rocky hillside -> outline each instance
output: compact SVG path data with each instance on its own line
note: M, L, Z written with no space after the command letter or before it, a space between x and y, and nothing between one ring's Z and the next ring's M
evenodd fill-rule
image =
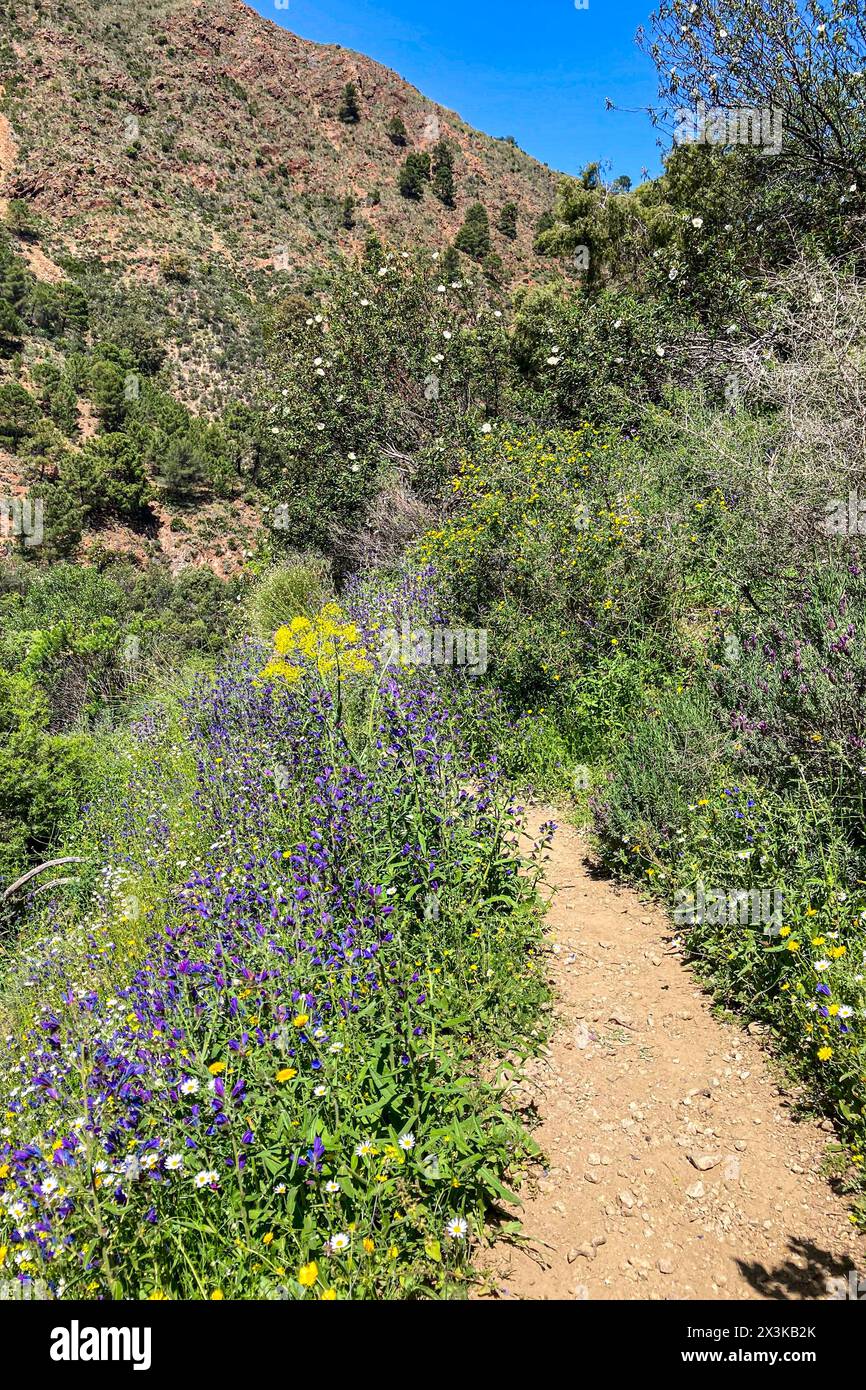
M133 281L161 304L177 324L176 354L184 360L189 399L201 398L209 372L229 379L254 355L251 308L284 282L361 245L371 229L387 242L444 248L460 227L470 204L481 200L490 214L494 246L509 280L532 278L534 225L553 200L555 175L505 139L489 139L430 101L391 71L356 53L299 39L235 0L147 0L129 7L112 0L39 0L26 12L12 0L1 0L6 12L0 58L4 120L0 143L4 198L23 200L37 221L39 247L29 252L32 270L42 279L90 270ZM445 205L428 182L417 200L400 193L397 180L407 154L429 152L444 139L454 156L454 206ZM518 206L516 236L498 232L499 214L507 202ZM357 90L357 120L340 119L346 83ZM403 122L406 142L395 136L394 117Z

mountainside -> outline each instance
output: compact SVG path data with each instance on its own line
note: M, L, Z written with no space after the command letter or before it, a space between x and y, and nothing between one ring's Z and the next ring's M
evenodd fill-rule
M210 370L235 379L255 349L251 307L300 272L334 262L339 254L360 247L371 230L389 243L445 249L474 201L483 202L490 216L493 248L508 279L532 278L534 224L553 202L556 175L505 140L482 135L375 62L353 52L302 40L232 0L152 0L132 7L92 0L85 4L43 0L25 14L6 0L5 39L0 46L3 120L0 129L1 197L25 201L39 228L39 245L26 248L32 271L42 280L106 269L143 289L176 319L183 394L212 404L204 377ZM417 199L400 194L396 180L407 154L428 154L444 139L454 156L454 206L446 206L428 182ZM519 208L514 236L498 232L501 208L511 202ZM341 118L341 102L347 82L357 90L357 120ZM388 127L396 116L403 122L406 140Z

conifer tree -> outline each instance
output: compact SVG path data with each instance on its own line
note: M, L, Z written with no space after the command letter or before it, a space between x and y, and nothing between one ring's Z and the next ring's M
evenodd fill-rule
M457 249L480 261L490 252L491 247L489 218L486 210L480 202L475 202L467 211L463 225L458 232L454 243Z

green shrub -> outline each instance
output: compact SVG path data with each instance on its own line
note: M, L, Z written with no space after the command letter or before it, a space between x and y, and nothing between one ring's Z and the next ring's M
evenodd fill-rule
M331 591L332 584L329 565L324 556L309 553L286 557L264 574L251 589L246 601L246 610L253 634L269 643L278 628L288 623L297 615L312 617L322 607Z

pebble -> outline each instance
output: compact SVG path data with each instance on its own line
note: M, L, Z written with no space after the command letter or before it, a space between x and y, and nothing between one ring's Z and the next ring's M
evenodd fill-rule
M691 1153L687 1155L689 1162L698 1170L704 1172L712 1169L719 1165L722 1161L722 1155L700 1155Z

